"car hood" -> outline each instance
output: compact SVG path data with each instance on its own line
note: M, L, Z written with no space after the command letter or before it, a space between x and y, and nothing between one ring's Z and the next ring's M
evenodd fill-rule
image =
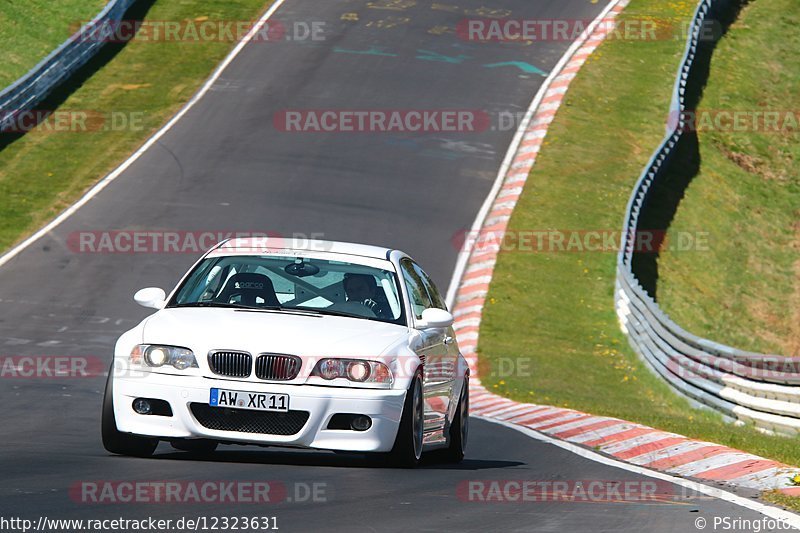
M204 355L211 350L242 350L255 354L265 352L292 354L301 356L318 357L332 356L375 357L382 355L387 348L410 334L407 327L365 319L320 315L302 315L286 313L250 311L214 308L168 308L155 313L144 323L142 342L148 344L166 344L190 348L198 355Z

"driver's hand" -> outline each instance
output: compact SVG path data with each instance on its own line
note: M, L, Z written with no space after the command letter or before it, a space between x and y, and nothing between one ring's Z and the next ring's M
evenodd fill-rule
M363 299L362 304L369 308L378 318L391 318L391 314L380 304L371 298L368 298L364 300Z

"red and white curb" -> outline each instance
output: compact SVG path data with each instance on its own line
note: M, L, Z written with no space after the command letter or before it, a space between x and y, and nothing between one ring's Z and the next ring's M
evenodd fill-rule
M613 22L629 1L622 0L609 6L585 41L567 53L554 74L550 76L530 108L535 111L527 127L514 142L513 159L504 162L497 186L490 196L489 209L483 209L473 230L476 236L455 275L450 294L459 346L470 367L471 374L470 397L472 414L531 429L546 435L598 451L628 463L678 476L725 483L758 490L777 489L792 495L800 495L800 487L795 487L789 479L799 470L780 463L709 442L704 442L619 419L596 416L565 408L521 403L495 395L484 388L478 378L477 342L482 313L503 235L549 128L572 80L590 55L613 29Z

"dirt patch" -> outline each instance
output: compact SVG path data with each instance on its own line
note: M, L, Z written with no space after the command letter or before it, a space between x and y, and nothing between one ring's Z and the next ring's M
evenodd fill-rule
M745 171L751 174L761 175L761 169L763 168L763 164L759 159L754 156L730 150L726 146L719 145L719 149L725 157Z
M776 161L770 164L766 164L763 160L755 156L730 149L722 143L715 143L716 147L725 157L747 173L759 176L764 179L785 182L790 180L790 177L781 167L790 168L792 167L791 155L779 149L771 148L771 155ZM778 165L777 161L783 161L785 165Z

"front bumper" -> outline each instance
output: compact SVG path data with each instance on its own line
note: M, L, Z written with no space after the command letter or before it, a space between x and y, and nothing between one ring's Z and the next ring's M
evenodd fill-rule
M406 390L383 390L246 382L190 376L180 376L149 373L135 376L114 376L113 381L113 402L117 428L122 432L165 439L190 438L201 438L221 441L361 452L386 452L391 450L399 427ZM292 435L281 435L209 429L201 424L191 411L190 404L195 403L208 405L211 387L252 392L289 394L289 410L309 412L309 418L298 432ZM331 418L336 413L362 414L372 418L372 426L366 431L326 429ZM135 398L163 399L169 403L173 413L172 417L137 414L131 406Z

